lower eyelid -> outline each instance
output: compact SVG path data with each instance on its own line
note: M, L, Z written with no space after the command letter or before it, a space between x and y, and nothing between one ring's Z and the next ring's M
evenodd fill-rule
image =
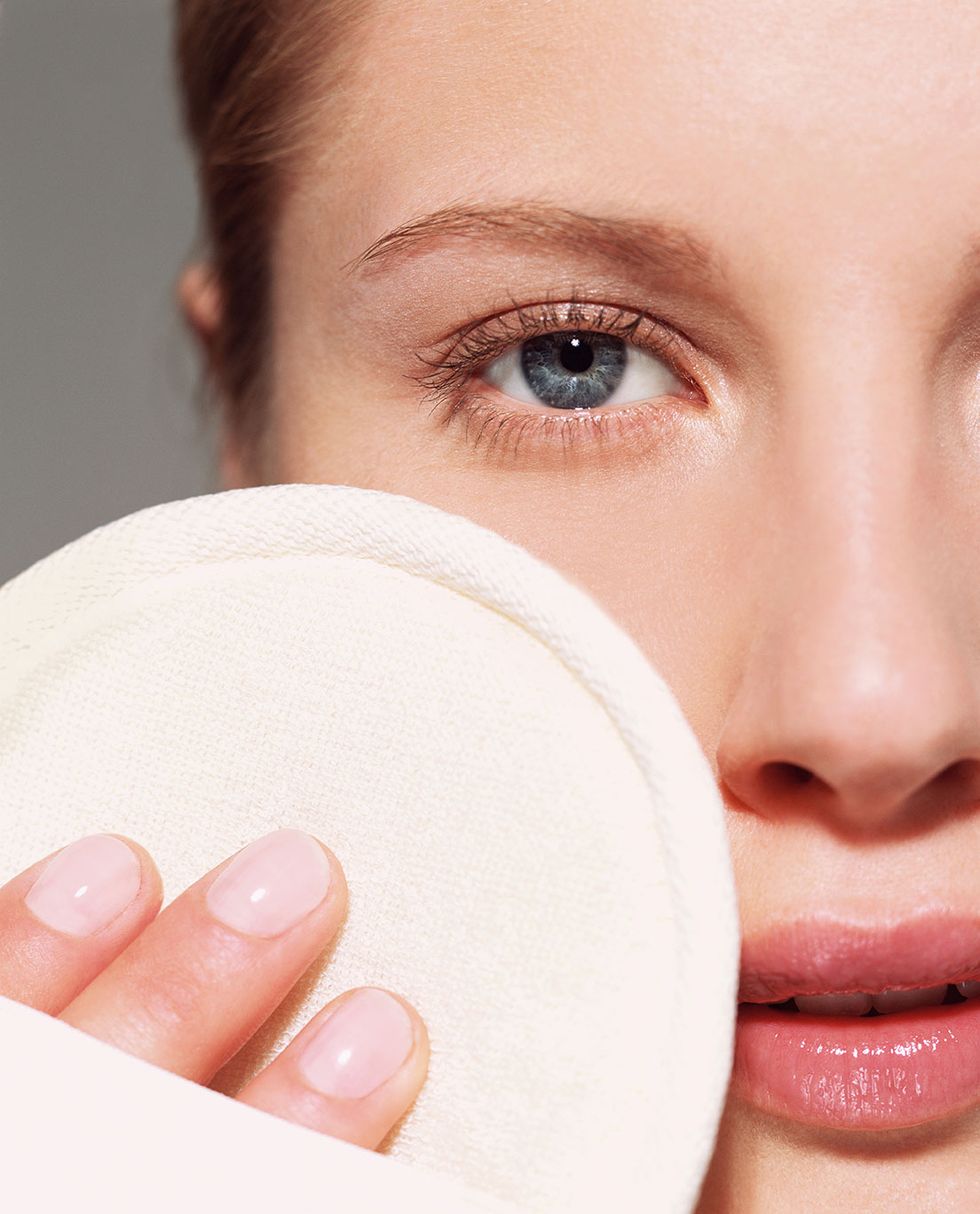
M488 457L522 459L559 457L564 463L577 454L589 459L627 448L630 457L660 454L672 444L684 414L693 402L676 397L664 397L619 407L584 410L522 409L500 404L486 395L476 394L456 400L440 419L440 427L462 426L464 439L475 449L484 451Z

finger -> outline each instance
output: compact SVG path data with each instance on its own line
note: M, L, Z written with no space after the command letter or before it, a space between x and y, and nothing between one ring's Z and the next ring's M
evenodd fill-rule
M338 859L312 836L286 828L255 841L179 895L62 1013L61 1019L125 1051L198 1082L206 1082L255 1033L334 935L347 907L347 885Z
M364 986L337 998L313 1018L282 1053L237 1094L237 1099L282 1118L368 1148L375 1148L411 1105L425 1080L430 1055L427 1029L415 1009L395 995L380 988Z
M0 994L54 1016L63 1010L103 969L133 941L158 912L163 897L161 878L148 852L130 839L112 834L95 834L73 842L23 871L0 888Z

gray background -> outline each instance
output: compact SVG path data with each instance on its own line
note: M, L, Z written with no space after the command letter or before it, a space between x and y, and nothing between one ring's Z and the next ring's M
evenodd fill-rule
M181 140L170 56L170 0L0 0L0 583L60 546L97 526L147 505L216 490L213 422L201 427L193 401L197 377L196 356L178 317L173 292L180 266L196 245L198 213L189 156Z

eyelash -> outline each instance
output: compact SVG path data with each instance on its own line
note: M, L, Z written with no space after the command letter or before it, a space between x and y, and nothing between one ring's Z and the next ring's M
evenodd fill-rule
M511 299L515 311L472 323L451 337L447 345L430 357L415 355L430 371L414 377L427 390L422 403L431 402L430 416L441 408L438 423L445 428L461 420L468 440L472 423L480 421L472 446L485 449L488 456L496 446L515 455L521 441L544 442L550 449L559 437L563 455L583 442L606 442L637 435L637 427L653 427L658 441L675 411L664 405L655 409L645 402L606 411L601 408L534 413L499 406L490 399L467 391L471 380L506 351L541 334L569 330L610 334L635 347L652 352L704 400L699 385L685 367L685 346L677 333L651 317L616 306L591 303L573 295L561 305L549 299L539 305L521 305ZM659 400L676 401L682 398L663 396ZM636 339L637 330L643 330L643 341Z

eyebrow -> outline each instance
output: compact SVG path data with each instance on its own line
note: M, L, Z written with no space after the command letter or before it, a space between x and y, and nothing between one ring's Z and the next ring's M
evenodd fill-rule
M659 220L601 217L537 201L520 201L489 205L457 203L406 222L375 240L365 251L342 267L349 274L380 271L445 239L502 240L561 252L582 250L640 274L658 273L684 277L702 282L722 277L720 261L703 240L680 226Z

